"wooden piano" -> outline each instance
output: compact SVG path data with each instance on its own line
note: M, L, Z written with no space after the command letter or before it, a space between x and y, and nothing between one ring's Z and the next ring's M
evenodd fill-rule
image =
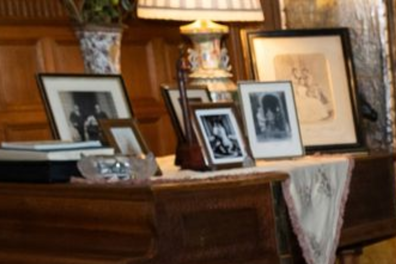
M304 263L298 246L290 228L280 188L280 182L288 177L286 173L274 172L230 178L221 177L217 180L172 183L160 183L150 186L59 184L42 185L34 184L0 184L0 263L81 264L149 263L173 264L184 263L245 263ZM344 264L355 260L363 246L394 236L396 232L395 188L393 170L393 157L389 155L372 155L356 159L339 249Z

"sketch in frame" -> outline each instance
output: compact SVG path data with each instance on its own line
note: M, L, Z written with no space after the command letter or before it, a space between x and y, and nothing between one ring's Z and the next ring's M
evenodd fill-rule
M299 156L304 155L304 149L302 144L299 125L293 96L292 83L287 81L281 82L238 82L238 90L240 95L246 128L251 151L254 158L258 159L279 158Z
M277 55L274 59L275 75L277 80L291 80L293 84L298 112L299 120L302 124L306 124L318 122L329 122L334 121L334 110L335 108L333 99L330 88L331 86L329 78L330 73L328 69L325 56L319 53L317 54L297 54Z
M172 124L179 139L184 139L184 125L183 116L180 99L180 94L179 89L166 85L161 86L163 98L165 102L167 109L172 121ZM211 102L211 99L209 91L206 86L192 86L187 88L187 98L190 103L207 103Z
M120 75L87 75L83 74L79 75L39 74L38 79L51 124L51 126L54 136L59 139L75 141L100 140L99 120L104 119L129 118L133 115L126 95L124 84Z
M100 129L103 134L101 138L102 142L106 145L108 145L114 148L116 153L129 156L135 156L141 158L147 158L148 153L152 153L148 146L137 125L133 118L127 119L103 119L99 120ZM156 162L157 170L156 175L162 175L161 170Z
M352 62L352 53L350 45L348 30L344 28L335 28L333 29L291 30L273 31L259 31L255 30L247 31L244 40L244 50L247 60L250 77L259 81L271 81L290 80L293 85L297 110L302 134L303 144L309 152L324 151L360 151L365 149L363 132L361 128L361 119L357 99L354 70Z
M246 150L246 145L243 133L240 127L240 122L236 114L236 110L234 104L230 103L212 103L210 104L191 104L194 120L198 134L199 140L205 151L204 156L206 157L209 167L217 168L236 167L242 166L244 161L249 154Z

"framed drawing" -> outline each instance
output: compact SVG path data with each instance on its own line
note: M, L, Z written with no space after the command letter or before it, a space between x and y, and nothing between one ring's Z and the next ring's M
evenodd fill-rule
M78 141L95 140L99 140L99 127L98 120L101 119L131 118L133 115L128 98L123 80L121 75L98 75L76 74L71 75L67 74L38 74L37 79L50 123L53 135L55 139Z
M99 121L100 129L102 133L102 140L105 144L110 146L114 148L116 153L120 153L124 155L132 155L140 157L151 153L143 137L140 132L136 123L132 118L128 119L100 119ZM161 175L161 172L157 163L158 169L156 175Z
M254 158L278 158L300 156L304 155L304 149L302 143L294 98L292 85L290 81L281 81L277 82L238 82L238 90L242 108L243 114L251 151Z
M361 127L360 113L357 100L356 85L348 30L344 28L337 28L333 29L295 30L272 31L268 32L258 31L246 31L244 35L244 50L251 76L254 80L264 81L291 80L295 96L298 116L301 129L303 144L308 151L348 151L364 149L364 139Z
M184 126L182 110L180 102L180 96L178 88L174 87L171 87L167 85L162 85L161 88L164 101L171 119L174 128L177 136L180 140L184 138ZM187 96L190 103L207 103L211 102L211 99L209 91L206 86L195 86L187 88Z
M198 140L203 149L203 153L208 166L213 169L224 168L241 167L245 159L250 156L240 124L240 120L235 105L232 103L194 103L190 105Z

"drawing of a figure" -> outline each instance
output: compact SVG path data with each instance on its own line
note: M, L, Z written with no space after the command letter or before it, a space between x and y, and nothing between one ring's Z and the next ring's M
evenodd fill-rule
M323 96L320 95L318 89L315 87L309 72L305 67L301 73L299 73L299 69L293 67L292 72L292 76L298 75L299 77L298 81L292 79L293 84L295 93L297 107L299 119L302 122L306 123L310 123L326 119L330 117L330 113L327 106L327 99Z
M285 55L279 55L275 57L274 63L275 65L276 79L283 80L291 80L293 85L296 102L299 121L303 123L312 123L322 121L327 121L334 117L334 107L330 89L329 74L326 65L326 58L321 54L289 54Z

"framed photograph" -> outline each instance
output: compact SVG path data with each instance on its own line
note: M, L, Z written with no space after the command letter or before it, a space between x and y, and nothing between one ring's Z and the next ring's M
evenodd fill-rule
M213 169L224 168L241 167L245 159L250 156L250 152L247 147L243 132L241 129L240 120L235 105L232 103L195 103L190 105L192 113L198 140L203 149L203 153L208 166Z
M105 144L110 146L114 148L116 153L119 153L125 155L131 155L140 156L147 155L150 151L143 137L140 132L136 123L132 118L127 119L100 119L99 121L100 129L102 133L102 140ZM158 169L156 175L161 175L161 172L157 163Z
M304 155L304 149L302 142L295 104L292 85L290 81L280 81L278 82L238 82L238 90L243 114L251 151L254 158L259 159L292 157Z
M161 87L163 98L172 122L176 134L179 139L184 139L184 128L183 115L180 100L180 94L178 88L166 85L162 85ZM206 86L193 86L187 88L187 96L190 103L207 103L211 102L211 99L209 91Z
M307 151L348 151L364 149L364 139L361 124L360 113L357 100L356 85L348 30L344 28L337 28L333 29L301 30L289 30L265 32L261 31L246 31L244 37L244 52L252 80L265 81L288 80L292 82L303 143Z
M53 135L56 139L76 141L99 140L99 119L106 119L131 118L133 115L128 98L123 80L121 75L97 75L75 74L71 75L67 74L39 74L37 77L42 96L50 123Z

